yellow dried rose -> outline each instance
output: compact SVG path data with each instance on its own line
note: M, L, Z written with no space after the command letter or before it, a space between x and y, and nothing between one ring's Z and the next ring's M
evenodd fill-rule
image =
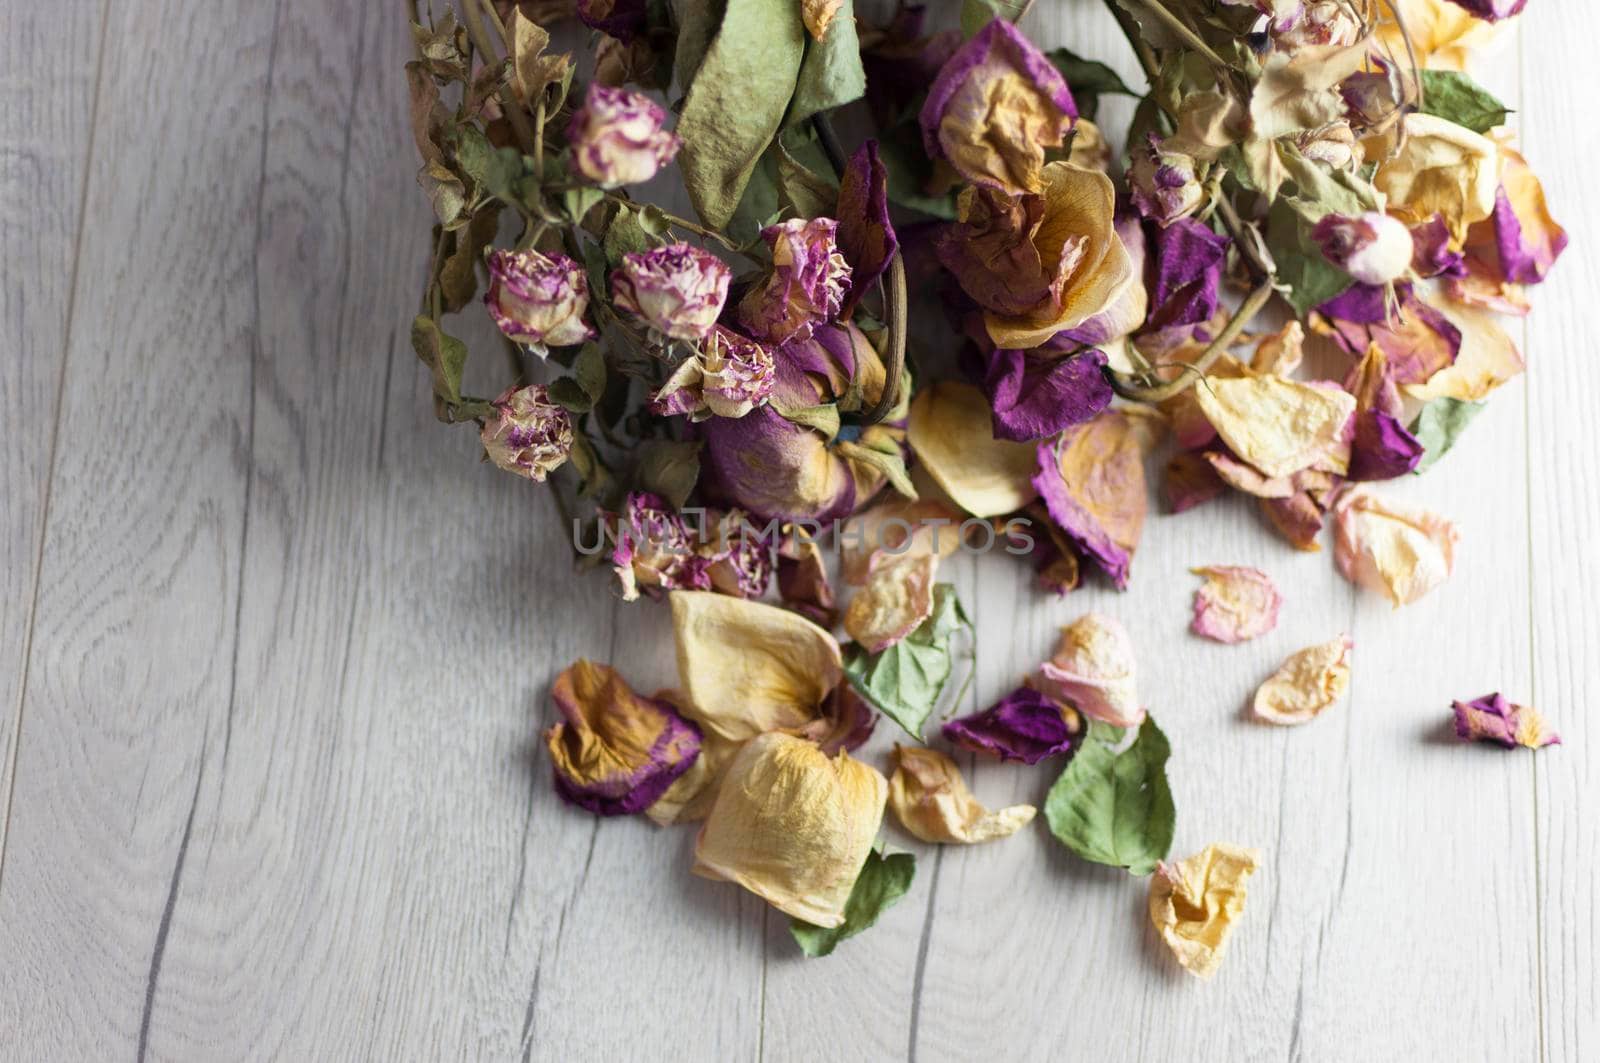
M1403 65L1408 63L1407 46L1395 14L1403 21L1418 63L1422 68L1462 71L1472 57L1495 40L1503 25L1477 18L1452 0L1393 0L1393 7L1388 3L1377 4L1373 38L1376 45L1395 62Z
M920 390L911 403L908 427L908 442L923 466L950 498L973 516L986 517L1008 514L1022 508L1038 494L1031 481L1037 467L1034 445L994 439L990 404L979 389L956 381L939 381Z
M1269 477L1287 476L1312 467L1343 474L1348 466L1349 448L1346 426L1357 405L1354 397L1340 388L1293 380L1269 374L1238 378L1210 375L1193 391L1201 411L1233 453Z
M1215 974L1223 958L1232 929L1242 913L1246 899L1248 879L1261 863L1260 851L1219 842L1178 863L1160 863L1151 879L1148 907L1153 925L1186 971L1207 980Z
M1354 643L1347 635L1340 635L1332 640L1297 651L1286 660L1276 673L1259 687L1253 699L1253 711L1258 718L1275 724L1294 725L1308 722L1342 697L1348 688L1350 679L1349 655Z
M919 839L933 843L975 844L1007 837L1034 819L1037 810L1032 806L1021 804L994 811L984 808L969 790L955 762L943 753L932 749L896 746L892 757L894 768L889 784L889 805L904 828Z
M771 732L748 741L733 760L696 843L693 873L707 878L735 882L783 912L817 926L832 928L843 924L845 906L881 823L888 787L882 774L842 752L830 759L811 741Z
M1384 594L1395 607L1413 602L1444 582L1451 574L1458 533L1450 522L1432 512L1385 501L1369 488L1351 490L1335 505L1335 557L1342 574L1353 582Z
M1381 163L1373 178L1374 186L1388 197L1388 210L1411 226L1425 223L1440 214L1453 237L1460 242L1472 224L1488 218L1494 210L1499 182L1498 149L1492 140L1432 114L1409 114L1404 120L1404 142L1397 154Z
M932 613L934 605L934 582L938 561L937 555L923 554L891 558L874 569L865 587L852 597L844 617L844 629L867 653L877 653L903 639L913 631Z

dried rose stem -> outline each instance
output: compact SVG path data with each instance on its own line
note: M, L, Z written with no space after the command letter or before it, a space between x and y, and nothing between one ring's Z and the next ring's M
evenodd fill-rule
M1248 324L1265 305L1274 292L1273 279L1269 277L1256 288L1239 308L1227 325L1192 364L1184 367L1185 372L1176 379L1160 385L1146 386L1140 384L1130 375L1110 369L1104 372L1115 393L1125 398L1146 403L1159 403L1179 395L1205 374L1210 367L1240 335Z
M1158 0L1143 0L1151 12L1190 47L1199 53L1216 66L1225 70L1231 69L1230 65L1208 45L1204 41L1196 32L1169 10Z
M503 110L524 153L535 158L536 141L520 102L508 83L502 83L496 92L503 105ZM462 6L469 36L477 50L483 55L485 63L491 66L501 61L484 27L480 5L487 6L488 0L465 0Z

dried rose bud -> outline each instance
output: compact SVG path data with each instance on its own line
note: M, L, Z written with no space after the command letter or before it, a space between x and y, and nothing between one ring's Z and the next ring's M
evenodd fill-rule
M682 243L643 252L625 254L620 268L611 277L614 304L640 318L656 336L689 341L703 340L710 332L726 301L731 275L729 267L710 252Z
M1411 233L1403 222L1380 212L1367 212L1357 216L1328 214L1314 226L1312 233L1325 258L1363 284L1380 285L1399 279L1409 270L1414 252Z
M543 358L549 346L570 346L595 337L596 333L583 319L589 303L588 278L583 267L567 256L556 254L547 256L535 251L495 251L488 256L490 284L484 300L493 321L508 338L524 345Z
M654 595L662 591L683 589L706 590L711 588L708 559L695 552L695 540L689 525L659 496L647 491L628 494L623 509L609 528L614 543L611 560L625 602L639 599L641 589Z
M1291 52L1304 47L1317 46L1350 46L1360 38L1362 31L1361 23L1346 4L1333 0L1317 0L1306 4L1283 24L1271 26L1272 45L1278 50Z
M1524 8L1528 0L1447 0L1478 18L1488 22L1496 22L1518 15Z
M766 346L716 324L708 335L700 352L689 355L650 400L650 410L665 416L685 414L698 421L710 416L740 418L770 399L775 381L775 367L772 353Z
M776 345L809 338L815 326L833 320L841 308L851 277L851 268L836 245L837 222L830 218L805 219L797 218L763 229L761 235L772 255L772 269L765 281L746 295L739 307L740 322L753 334Z
M1146 146L1132 150L1132 162L1128 174L1132 202L1141 215L1163 225L1193 214L1204 201L1204 190L1196 175L1194 159L1189 155L1162 150L1162 140L1154 134L1148 134Z
M674 158L682 142L677 135L662 128L667 118L666 111L642 93L591 82L583 105L574 116L568 128L575 166L582 175L602 187L611 188L647 181Z
M543 482L549 473L566 462L571 452L574 437L571 417L565 409L549 401L548 389L542 385L531 385L520 389L508 388L494 403L494 413L487 418L481 433L482 443L490 460L500 468L526 477L536 482Z

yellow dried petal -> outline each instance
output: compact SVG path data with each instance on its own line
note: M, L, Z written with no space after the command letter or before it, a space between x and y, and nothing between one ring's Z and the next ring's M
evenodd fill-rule
M815 718L824 700L843 675L839 645L829 633L790 610L710 592L675 591L670 594L681 689L688 700L687 713L706 733L737 741L771 730L802 726Z
M1524 361L1513 340L1498 324L1496 315L1485 309L1439 299L1434 305L1461 333L1461 346L1455 362L1437 371L1425 383L1404 385L1402 389L1410 398L1425 402L1444 396L1468 402L1477 402L1524 370Z
M1460 71L1465 69L1470 59L1495 41L1507 23L1492 23L1475 17L1462 6L1449 0L1393 0L1393 8L1403 22L1417 56L1417 63L1424 68ZM1385 54L1398 63L1406 63L1408 53L1406 42L1388 2L1376 5L1374 41Z
M841 8L843 0L801 0L802 19L809 34L817 42L823 41L829 27Z
M1433 115L1411 114L1404 119L1405 140L1398 154L1381 163L1373 179L1374 186L1388 197L1388 210L1411 225L1421 224L1440 213L1457 242L1465 239L1469 225L1489 217L1494 208L1499 181L1498 149L1492 140Z
M844 618L845 631L869 653L876 653L900 641L913 631L932 613L934 602L934 579L938 562L937 556L929 554L889 559L874 570L866 586L852 597Z
M1213 976L1221 963L1233 928L1245 905L1248 879L1261 863L1260 851L1219 842L1176 864L1160 863L1151 879L1148 907L1152 923L1184 969L1205 980Z
M904 828L919 839L933 843L973 844L1007 837L1032 821L1036 814L1035 807L1024 804L991 811L981 805L967 787L956 763L944 753L931 749L896 745L893 755L894 770L889 783L889 805Z
M1445 519L1428 511L1383 500L1368 487L1351 490L1335 505L1335 558L1342 573L1353 582L1384 594L1395 607L1413 602L1446 581L1453 568L1453 552L1459 537L1455 527Z
M830 759L811 741L771 732L748 741L734 759L696 843L693 872L701 877L736 882L785 913L818 926L833 928L844 923L844 907L881 824L888 786L882 774L842 752Z
M1302 364L1305 336L1304 328L1298 320L1291 320L1278 332L1262 336L1258 341L1250 366L1251 372L1287 376Z
M1253 138L1264 141L1325 126L1345 116L1345 104L1335 86L1360 69L1367 60L1368 40L1364 38L1352 44L1309 45L1286 51L1270 51L1263 60L1260 74L1249 101Z
M1132 641L1125 628L1115 618L1089 612L1063 628L1057 648L1051 659L1043 664L1028 684L1057 701L1067 703L1086 715L1118 727L1133 727L1141 723L1146 713L1139 703L1136 678L1136 666Z
M1348 689L1350 678L1349 655L1354 643L1347 635L1341 635L1327 642L1302 649L1288 657L1278 671L1258 688L1253 701L1253 711L1258 718L1271 723L1287 725L1302 724L1309 721L1340 699Z
M1349 443L1345 429L1355 409L1355 398L1341 389L1301 382L1273 374L1232 379L1211 374L1195 390L1195 398L1203 414L1234 453L1269 477L1287 476L1314 466L1342 474L1348 465Z
M854 585L863 585L875 568L898 557L931 555L946 559L959 549L961 514L942 500L926 496L933 490L925 483L918 488L920 497L916 500L894 495L849 518L838 538L841 574L845 582Z
M968 384L943 380L919 390L910 407L907 439L919 460L952 500L975 517L1000 516L1020 509L1037 495L1030 478L1038 470L1035 445L999 440L993 437L991 406L982 392Z

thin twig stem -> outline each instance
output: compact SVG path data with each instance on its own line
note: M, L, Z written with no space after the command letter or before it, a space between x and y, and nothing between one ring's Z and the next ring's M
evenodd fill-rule
M508 82L500 85L497 92L502 104L502 109L524 153L533 156L535 151L535 138L521 104ZM497 58L498 54L484 27L481 10L488 6L488 0L466 0L462 5L469 36L477 50L482 54L485 64L491 66L503 61Z
M1223 70L1231 69L1230 65L1207 44L1196 32L1169 10L1158 0L1144 0L1145 5L1173 32L1183 39L1185 43L1198 52L1214 65Z
M1233 343L1248 324L1265 305L1275 291L1270 278L1258 286L1247 298L1226 326L1186 371L1176 379L1154 386L1141 386L1134 377L1109 368L1105 370L1106 378L1115 392L1124 398L1147 403L1159 403L1179 395L1205 374L1210 367Z

